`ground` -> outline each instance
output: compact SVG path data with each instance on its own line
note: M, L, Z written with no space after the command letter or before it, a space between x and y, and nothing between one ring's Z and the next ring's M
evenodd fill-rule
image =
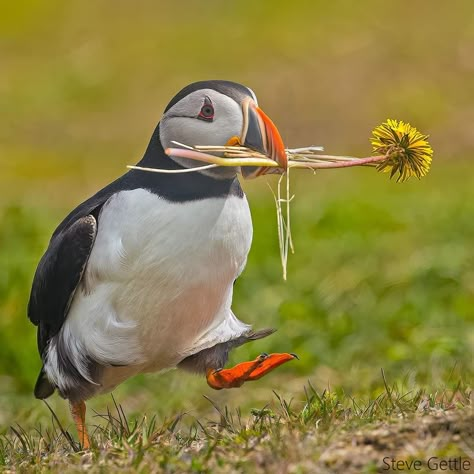
M11 427L12 435L3 438L3 460L12 469L17 468L21 471L74 472L106 472L115 471L126 472L267 473L311 473L315 472L346 473L422 470L427 472L448 467L450 471L471 472L474 467L474 415L465 395L457 392L436 402L420 393L402 395L394 389L386 388L386 392L365 406L358 405L355 400L329 392L318 393L310 386L305 389L306 400L302 408L298 410L275 393L273 398L278 401L244 415L240 411L232 412L208 399L217 413L209 419L199 418L183 413L165 422L159 422L153 417L130 422L119 405L113 404L111 410L97 417L100 423L94 431L91 451L83 452L59 423L32 435L17 427Z
M472 392L474 376L474 154L472 73L474 69L472 0L437 3L415 0L408 5L372 0L291 2L274 0L226 2L124 2L94 1L27 0L7 3L0 16L0 107L2 119L0 134L0 465L5 471L36 472L82 471L107 472L113 467L126 472L376 472L385 468L384 461L426 462L431 456L472 458ZM58 423L77 440L65 402L55 395L47 401L57 417L56 422L47 406L31 396L40 365L34 329L25 314L33 272L56 225L71 209L138 161L167 101L182 87L192 81L213 78L231 79L252 87L262 108L274 120L288 146L323 145L328 153L368 156L370 131L388 118L405 120L429 135L435 153L432 170L424 180L398 184L370 169L292 173L292 227L296 253L289 258L287 283L281 277L274 203L267 183L275 187L275 179L269 176L245 183L254 222L254 240L247 267L236 284L233 310L244 321L258 328L276 327L275 335L235 350L230 364L255 358L260 352L295 352L300 357L260 380L232 390L212 391L201 378L179 372L137 377L119 386L113 395L129 420L116 421L117 411L110 394L89 401L88 423L93 432L93 452L84 454L61 433Z

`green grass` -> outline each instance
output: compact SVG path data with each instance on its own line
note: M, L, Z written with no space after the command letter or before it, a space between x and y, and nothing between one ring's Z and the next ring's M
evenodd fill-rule
M187 1L176 6L162 2L118 3L111 12L109 1L86 3L29 0L11 3L0 19L0 50L3 72L0 82L0 376L0 466L20 471L111 470L154 472L316 472L377 472L385 454L424 459L431 454L472 456L472 392L474 369L474 194L472 122L472 1L435 6L411 1L409 10L370 0L359 2L253 2L242 0L231 6ZM254 242L246 270L235 286L234 312L256 328L277 327L278 333L233 352L231 364L268 352L295 351L301 358L260 380L236 390L213 392L203 379L175 371L160 375L139 376L118 387L113 395L128 417L121 421L109 395L90 400L88 423L94 432L92 453L77 453L58 425L75 437L65 402L56 396L48 401L58 420L31 394L39 366L34 327L26 320L26 304L35 267L56 225L70 209L137 162L168 99L190 81L216 77L234 79L254 88L261 106L276 122L288 146L320 144L330 153L367 155L369 130L389 117L406 120L430 136L435 152L433 170L425 179L399 185L369 169L293 173L292 226L296 252L289 260L287 283L281 279L274 204L264 178L245 183L254 219Z

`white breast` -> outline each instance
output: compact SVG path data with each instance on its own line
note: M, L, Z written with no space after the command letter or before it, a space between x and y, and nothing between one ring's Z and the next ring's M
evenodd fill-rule
M247 200L233 196L182 203L170 203L145 190L121 191L104 206L100 216L97 236L84 277L81 291L77 292L62 330L77 341L72 347L81 347L96 360L109 364L140 365L146 370L158 370L173 367L185 357L206 348L241 335L249 327L236 319L231 310L233 282L244 268L253 232Z

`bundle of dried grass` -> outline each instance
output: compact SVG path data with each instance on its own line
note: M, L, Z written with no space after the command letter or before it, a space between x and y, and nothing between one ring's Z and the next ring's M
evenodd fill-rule
M264 154L243 146L214 146L198 145L192 146L173 141L177 148L168 148L165 152L169 155L177 154L181 157L207 163L204 165L186 169L168 170L130 166L128 168L152 172L174 174L200 171L222 166L241 167L265 167L265 174L282 174L278 182L277 191L273 192L277 211L278 234L283 277L286 281L288 255L289 251L295 252L291 236L290 213L290 204L294 197L290 193L290 169L307 169L312 170L342 168L357 166L371 166L382 172L389 172L391 178L398 174L396 182L403 182L413 176L420 178L428 173L432 161L433 151L427 140L428 136L422 134L410 124L390 119L374 129L370 139L375 155L363 158L321 154L323 147L311 146L286 150L288 161L287 169L282 167ZM286 176L284 192L280 189Z

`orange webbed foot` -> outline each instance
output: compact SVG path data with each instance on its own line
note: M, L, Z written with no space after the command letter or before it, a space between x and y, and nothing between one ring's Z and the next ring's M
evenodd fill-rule
M207 373L207 382L210 387L218 390L226 388L234 388L242 386L245 382L259 379L277 367L298 357L294 354L290 353L275 353L273 354L262 354L253 361L245 362L239 364L229 369L209 369Z

